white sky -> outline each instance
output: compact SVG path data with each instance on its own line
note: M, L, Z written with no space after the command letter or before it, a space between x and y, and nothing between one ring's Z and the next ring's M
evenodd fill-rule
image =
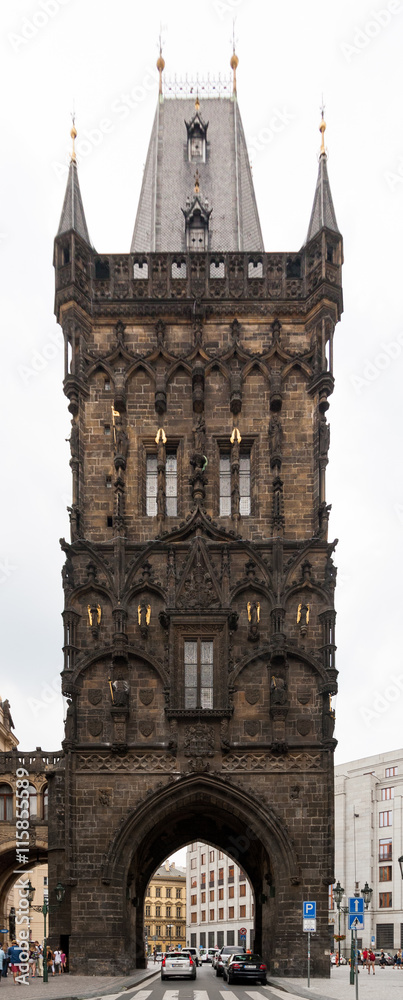
M257 200L267 251L299 249L306 235L316 182L321 94L325 99L330 182L345 249L344 285L345 313L334 337L336 386L328 415L332 428L327 500L332 504L329 538L340 537L335 559L340 574L336 595L339 682L336 761L343 761L401 746L403 671L401 648L401 558L403 527L400 382L403 364L402 275L403 144L401 126L403 2L305 0L271 4L264 0L208 0L195 6L180 0L141 4L133 0L3 0L1 7L2 136L0 240L2 303L2 460L3 472L0 567L2 673L0 695L9 699L21 748L58 749L63 735L59 674L62 667L62 608L60 536L70 537L66 509L70 501L69 416L62 388L62 352L53 313L52 251L64 195L70 140L70 112L75 101L78 132L79 177L91 239L99 252L128 252L157 94L152 82L161 20L167 75L229 72L233 14L236 18L239 104L251 152ZM273 116L285 126L280 132L270 130Z

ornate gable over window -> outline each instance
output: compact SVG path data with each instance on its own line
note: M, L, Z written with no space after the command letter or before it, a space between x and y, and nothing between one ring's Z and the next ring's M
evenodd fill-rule
M195 188L193 198L188 197L186 204L186 208L182 210L185 220L186 244L186 249L190 251L207 251L209 248L209 221L212 210L208 208L208 199L201 196L199 189L199 180L198 171L196 171L195 184Z
M196 112L190 121L185 122L187 133L188 145L187 145L189 161L202 162L206 162L207 142L207 134L208 122L205 123L200 113L200 104L197 97L195 104Z

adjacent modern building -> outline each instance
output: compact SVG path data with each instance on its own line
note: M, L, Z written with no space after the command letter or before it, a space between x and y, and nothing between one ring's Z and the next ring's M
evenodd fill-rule
M187 909L186 942L188 946L200 948L229 945L243 946L254 948L254 899L252 889L245 872L227 855L208 844L197 842L188 846L186 862L186 885Z
M356 887L361 892L366 882L373 891L370 905L365 915L364 932L359 934L363 945L370 944L371 937L375 938L376 947L394 950L403 947L403 883L399 860L403 854L403 749L368 757L335 766L335 876L345 890L340 909L340 931L347 936L341 943L343 951L349 948L349 936L347 925L347 915L344 911ZM330 922L335 924L335 934L338 934L338 911L331 893L330 900Z
M167 861L155 872L146 889L144 904L144 922L145 944L146 953L151 954L155 951L165 951L171 948L184 947L186 943L186 870L176 866L174 862Z

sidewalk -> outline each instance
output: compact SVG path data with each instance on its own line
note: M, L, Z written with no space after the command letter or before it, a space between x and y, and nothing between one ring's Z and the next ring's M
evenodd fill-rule
M135 987L159 974L159 966L155 967L153 963L152 969L134 970L130 976L121 977L66 975L50 976L48 983L44 984L42 978L36 977L30 977L28 987L22 985L21 988L26 991L21 996L26 996L28 988L30 997L34 1000L43 1000L47 998L51 1000L80 1000L80 998L97 998L105 995L113 997L125 990ZM9 1000L20 995L20 988L14 984L12 974L9 972L6 978L2 978L0 987L2 1000Z
M355 985L350 985L349 979L350 971L348 966L332 967L330 979L311 979L310 989L307 988L307 979L269 978L270 990L286 1000L287 993L308 1000L355 1000ZM376 973L369 976L367 970L360 968L358 979L359 1000L391 1000L403 996L403 971L395 971L392 967L383 969L376 967Z

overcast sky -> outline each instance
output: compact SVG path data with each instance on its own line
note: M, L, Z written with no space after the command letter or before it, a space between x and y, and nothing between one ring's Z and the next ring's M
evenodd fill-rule
M126 0L3 0L1 7L2 136L0 242L2 289L2 536L0 553L1 645L2 665L0 695L10 700L17 735L22 749L57 749L63 736L63 705L59 691L63 652L60 536L70 537L66 507L70 503L69 416L62 388L62 350L53 312L54 281L51 255L64 195L70 146L70 112L75 106L80 183L91 240L100 252L129 252L142 174L157 99L156 62L161 22L167 76L228 75L234 14L238 68L238 97L251 157L258 206L267 251L298 250L305 239L316 184L321 94L324 98L329 172L337 219L344 238L344 314L335 335L336 388L330 405L331 444L326 497L332 505L329 538L340 538L335 557L339 572L336 594L339 685L337 712L338 762L401 747L403 689L401 556L403 531L403 493L401 453L401 378L403 366L402 271L403 144L401 126L403 2L292 0L275 4L262 0L210 0L194 5L177 0L147 4Z

